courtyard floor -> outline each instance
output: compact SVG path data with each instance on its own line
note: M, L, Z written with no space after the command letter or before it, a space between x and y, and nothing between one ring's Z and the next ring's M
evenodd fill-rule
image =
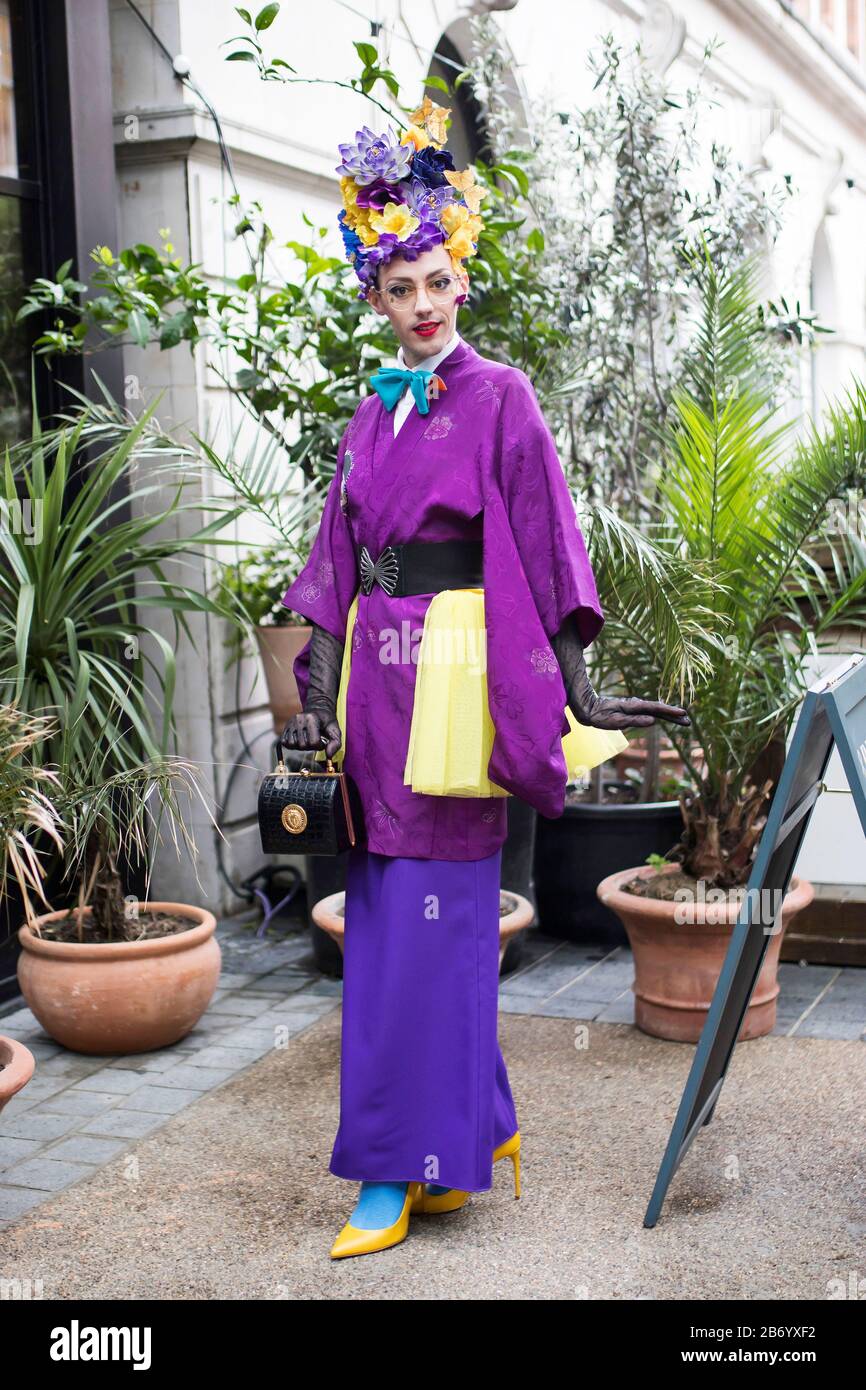
M404 1245L365 1259L330 1262L327 1250L353 1204L355 1187L330 1175L327 1166L338 1117L341 984L316 972L306 931L264 941L239 917L219 924L224 969L217 996L193 1033L172 1047L146 1055L102 1058L68 1052L45 1035L26 1007L0 1013L0 1031L22 1040L37 1057L35 1077L0 1115L0 1279L38 1279L45 1298L673 1298L827 1298L831 1280L862 1280L866 1209L862 1161L866 1023L866 970L782 964L776 1033L738 1046L712 1123L702 1130L675 1176L658 1226L646 1231L641 1222L695 1049L645 1036L632 1026L631 959L627 949L583 948L530 932L524 964L501 983L500 1041L509 1069L523 1140L523 1197L514 1202L508 1162L496 1166L494 1188L447 1217L415 1218Z

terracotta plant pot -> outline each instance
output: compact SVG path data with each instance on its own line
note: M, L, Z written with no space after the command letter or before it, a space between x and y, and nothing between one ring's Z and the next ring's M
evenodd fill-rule
M33 1055L24 1045L11 1038L0 1035L0 1113L8 1101L28 1083L34 1073L35 1063Z
M61 942L41 938L25 924L18 932L22 950L18 965L18 982L27 1004L48 1034L68 1049L85 1054L126 1055L161 1048L176 1042L191 1031L211 1001L220 975L221 952L214 935L217 921L211 912L194 906L169 902L140 903L140 909L176 914L191 919L191 929L173 935L131 942ZM42 924L68 916L65 909L37 919Z
M624 779L627 771L635 771L643 777L648 756L648 752L644 740L635 740L612 761L617 779ZM681 778L685 776L685 767L677 750L672 747L663 747L659 754L659 777L674 776ZM703 751L697 747L692 750L691 757L693 766L698 770L703 766Z
M740 904L682 903L642 897L622 891L621 885L637 876L652 877L657 871L649 865L613 873L598 885L598 898L621 918L628 934L635 961L635 1023L644 1033L671 1040L697 1043L701 1034L740 909ZM794 878L782 904L781 929L772 936L739 1036L740 1040L760 1037L772 1032L776 1022L777 970L783 933L794 916L813 900L813 887L807 880ZM672 864L666 872L676 872L679 866Z
M293 669L294 659L310 638L312 631L311 625L285 625L257 626L255 630L268 690L268 699L272 714L275 734L281 734L288 720L302 709Z
M505 899L509 908L508 912L500 916L500 945L499 960L501 965L509 942L516 934L530 925L534 917L534 909L528 899L519 894L506 890L501 890L501 899ZM313 905L311 916L314 922L331 936L343 952L345 890L321 899Z

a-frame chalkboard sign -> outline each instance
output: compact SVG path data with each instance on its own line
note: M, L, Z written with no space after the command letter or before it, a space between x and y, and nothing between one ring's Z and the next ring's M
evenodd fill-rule
M846 660L809 688L804 698L743 901L644 1220L644 1227L655 1226L670 1182L700 1127L711 1120L757 978L770 942L773 927L818 796L824 788L823 780L834 745L838 751L866 837L866 657L858 654Z

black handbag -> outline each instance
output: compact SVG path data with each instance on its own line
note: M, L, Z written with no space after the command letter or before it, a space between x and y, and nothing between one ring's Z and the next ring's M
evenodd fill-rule
M262 846L264 853L338 854L358 844L363 834L363 814L357 787L352 779L328 758L326 770L288 770L284 764L282 743L278 738L274 744L275 772L264 777L260 786L257 807Z

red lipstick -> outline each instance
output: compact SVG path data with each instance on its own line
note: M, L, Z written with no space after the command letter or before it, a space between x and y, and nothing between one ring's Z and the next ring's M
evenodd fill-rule
M420 336L425 337L429 337L436 333L440 325L434 322L424 321L414 327L413 331Z

